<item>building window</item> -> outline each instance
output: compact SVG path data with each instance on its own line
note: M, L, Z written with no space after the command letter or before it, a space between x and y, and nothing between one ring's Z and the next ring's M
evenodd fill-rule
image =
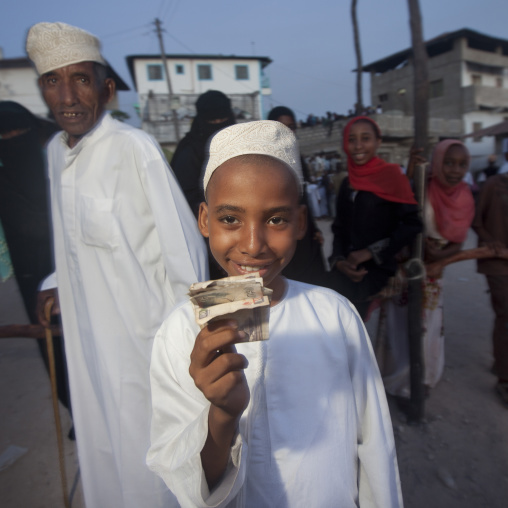
M478 131L482 129L482 122L473 122L473 133ZM482 141L482 137L480 136L473 136L473 141L476 142L480 142Z
M503 88L503 78L499 77L497 77L496 80L496 86L499 88Z
M248 80L249 78L249 69L247 65L235 65L235 74L236 80Z
M379 102L384 102L388 101L388 95L386 92L385 94L381 94L378 96L379 100Z
M478 74L473 74L472 77L472 84L475 86L481 86L482 84L482 76Z
M433 98L442 97L444 94L444 84L443 79L439 79L439 80L432 81L430 82L429 91L429 98Z
M182 64L176 64L175 66L176 74L184 75L184 65Z
M210 64L198 64L197 67L198 79L201 80L212 80L212 69Z
M158 64L149 64L147 66L148 80L151 81L162 80L163 78L163 70L162 65Z

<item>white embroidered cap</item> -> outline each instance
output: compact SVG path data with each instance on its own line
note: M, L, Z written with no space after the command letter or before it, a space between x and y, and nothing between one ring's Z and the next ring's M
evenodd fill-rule
M268 120L235 124L220 131L212 137L209 148L209 156L206 165L203 183L203 187L206 193L207 186L214 171L222 164L230 159L241 155L254 154L268 155L281 161L294 172L301 192L303 187L303 177L297 139L291 130L280 122Z
M39 74L42 75L53 70L69 65L87 61L97 62L103 65L107 65L100 52L101 46L100 41L93 35L79 28L61 22L51 23L42 22L32 26L29 31L27 36L26 49L29 57L34 63Z

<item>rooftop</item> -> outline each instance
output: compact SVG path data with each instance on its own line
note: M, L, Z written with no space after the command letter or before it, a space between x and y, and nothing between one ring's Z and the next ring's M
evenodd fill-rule
M170 60L256 60L261 62L262 69L273 62L270 58L265 56L246 56L226 55L194 54L166 54L166 58ZM161 59L161 54L141 54L139 55L130 55L126 57L127 64L133 83L137 89L137 85L134 70L134 60L148 60Z
M508 56L508 40L492 37L470 29L465 28L452 32L446 33L429 40L425 43L428 56L433 57L451 50L453 46L454 41L461 38L466 38L468 42L469 47L483 51L494 52L500 47L503 55ZM393 54L364 66L362 71L367 72L383 73L387 71L392 70L406 63L412 54L412 48L409 48Z
M33 68L35 72L34 66L30 59L26 57L19 57L17 58L0 58L0 69L10 69ZM116 90L121 91L127 91L131 89L120 76L116 72L111 66L110 64L106 62L109 73L115 82L116 86Z

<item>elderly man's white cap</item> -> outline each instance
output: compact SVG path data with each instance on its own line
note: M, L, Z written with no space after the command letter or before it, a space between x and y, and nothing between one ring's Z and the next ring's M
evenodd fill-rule
M296 138L292 131L280 122L268 120L235 124L226 128L214 135L210 143L208 160L206 166L203 182L203 187L205 191L213 172L221 165L228 160L241 155L254 154L268 155L281 161L294 172L301 192L303 179L298 144Z
M28 33L26 47L29 58L33 61L39 74L42 75L53 70L81 62L90 61L107 65L100 52L101 47L100 42L95 36L79 28L61 22L51 23L42 22L32 26Z

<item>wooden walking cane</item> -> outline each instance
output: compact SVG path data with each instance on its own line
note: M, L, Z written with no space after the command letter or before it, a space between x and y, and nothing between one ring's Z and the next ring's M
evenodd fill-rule
M41 339L46 339L51 389L56 432L57 436L57 442L62 489L64 504L65 508L70 508L69 497L67 493L67 485L65 467L64 452L57 390L54 354L52 337L53 333L61 335L61 328L55 324L45 328L41 325L32 325L10 325L0 326L0 338L12 338L17 337ZM47 300L44 310L46 318L50 321L51 310L55 300L52 298Z
M63 442L58 398L54 352L53 347L52 332L50 328L46 326L45 334L49 367L51 387L55 426L57 437L57 441L63 498L65 508L70 508L67 484L65 464L64 446ZM54 304L54 298L49 298L45 304L44 311L48 323L51 319L51 310Z

